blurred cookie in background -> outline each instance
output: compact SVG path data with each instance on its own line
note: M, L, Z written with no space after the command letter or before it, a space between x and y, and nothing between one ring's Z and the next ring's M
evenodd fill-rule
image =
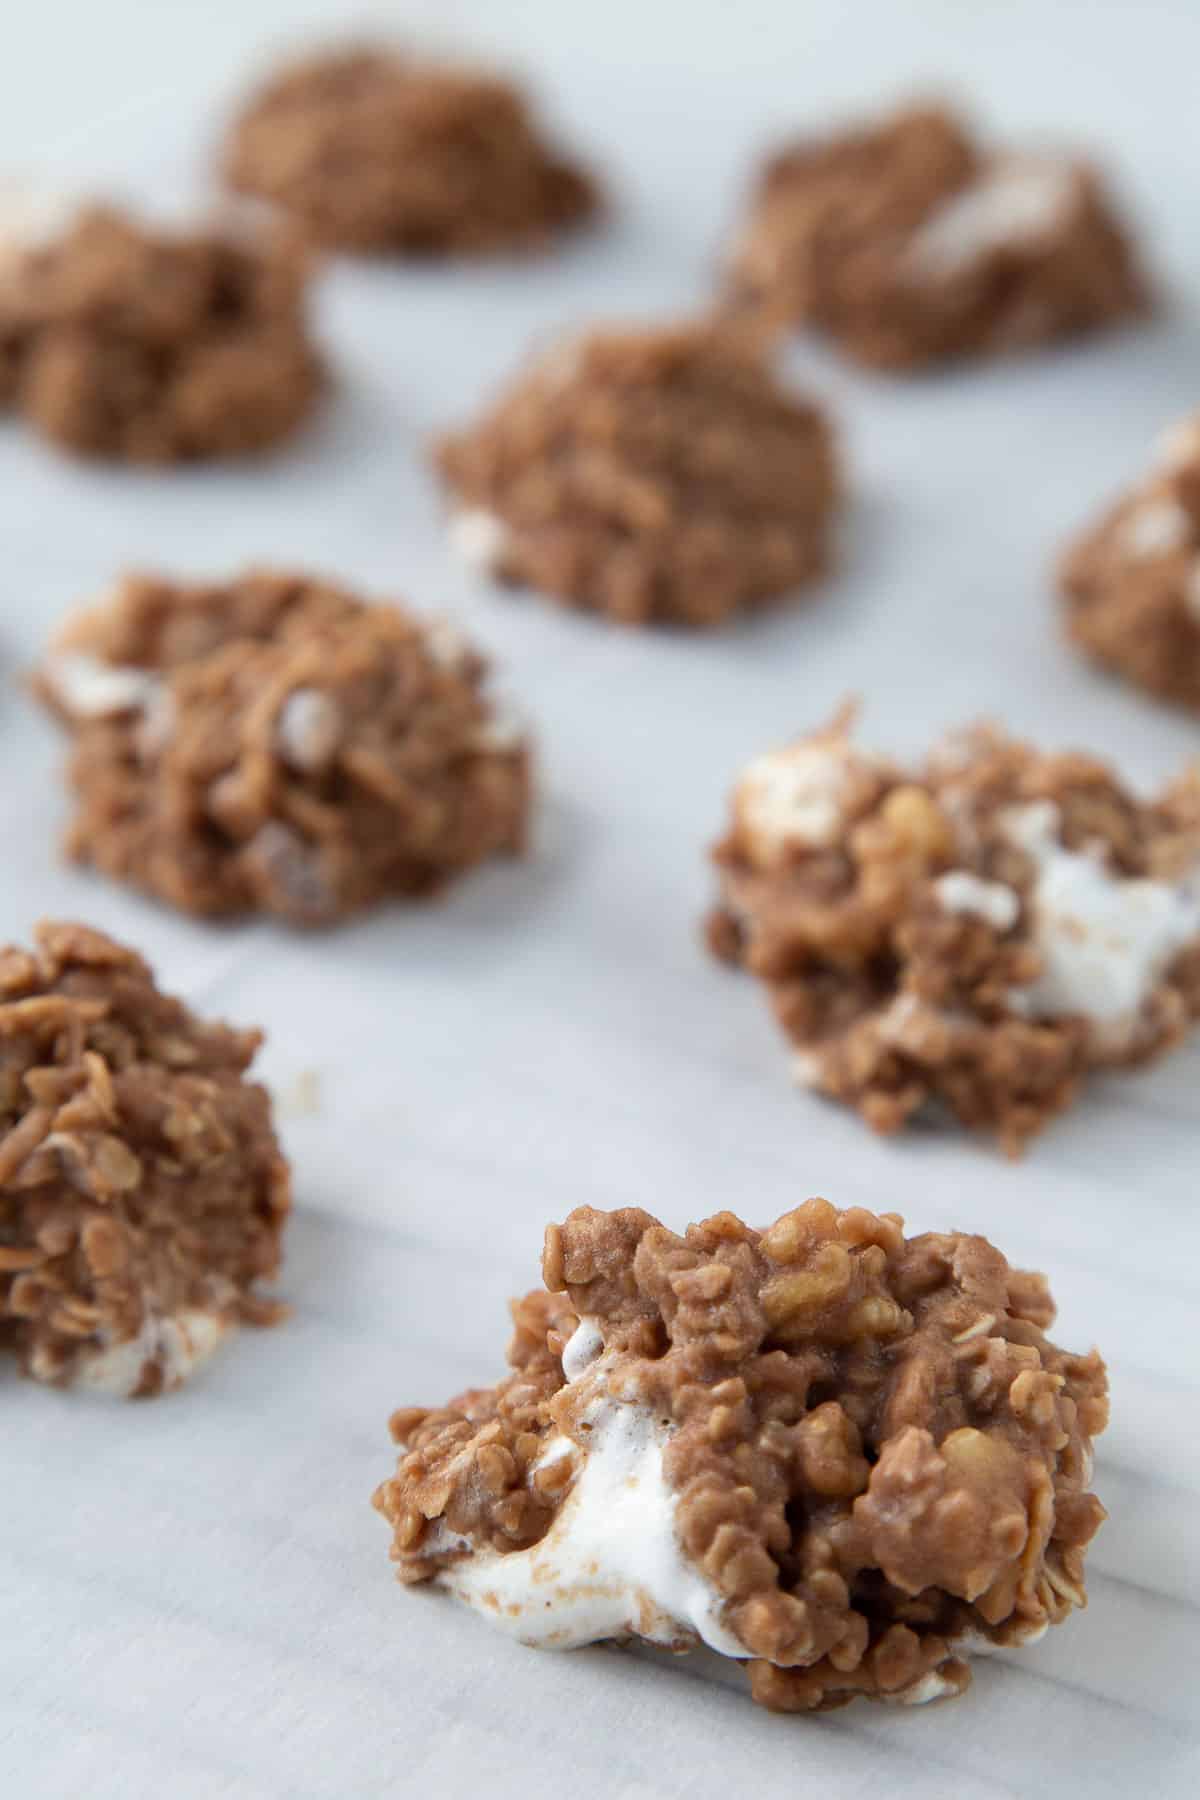
M445 621L358 599L343 588L309 575L253 570L224 583L187 584L156 576L126 575L107 598L73 616L53 642L34 679L35 690L71 734L69 780L76 807L67 842L68 854L187 913L211 917L262 912L301 926L326 925L388 898L425 898L488 857L521 852L530 805L530 746L524 731L485 691L486 663Z
M599 612L624 624L716 625L808 583L825 570L840 484L832 430L821 408L788 390L776 377L758 334L702 323L645 328L605 328L566 339L535 359L475 425L441 440L435 458L453 508L451 534L462 555L500 581L531 586L567 606Z
M1114 326L1149 309L1152 294L1129 234L1095 165L1064 150L994 150L982 143L954 111L933 104L908 107L879 122L784 145L765 164L728 260L727 281L733 304L761 312L781 326L809 326L828 335L844 353L869 366L901 372L946 360L1024 350Z
M1067 630L1074 643L1101 665L1161 698L1200 711L1200 411L1168 431L1147 477L1137 482L1069 547L1060 564L1059 577Z
M293 236L272 230L252 233L245 222L231 218L179 229L145 222L118 208L0 189L0 407L10 408L56 446L84 456L151 464L230 457L269 449L296 432L313 412L323 385L323 366L309 333L306 312L308 259Z
M559 233L591 218L601 205L594 179L544 138L526 97L515 85L486 70L422 60L378 44L323 51L285 65L251 96L234 123L223 155L224 176L235 189L281 207L313 240L342 250L416 256L466 255L542 249Z

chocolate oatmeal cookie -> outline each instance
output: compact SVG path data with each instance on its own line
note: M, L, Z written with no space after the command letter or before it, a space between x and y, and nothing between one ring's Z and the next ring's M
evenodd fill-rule
M31 209L19 217L11 207L0 209L0 405L13 408L50 441L81 455L157 464L260 452L291 435L312 412L321 386L321 365L309 336L305 316L306 262L295 243L278 235L253 241L229 225L185 233L152 228L115 209L96 207L62 213L54 228Z
M1107 1424L1106 1375L1100 1355L1060 1351L1045 1335L1055 1310L1043 1275L1015 1271L984 1238L954 1232L905 1238L901 1218L811 1199L760 1233L724 1211L676 1236L644 1211L579 1209L546 1233L542 1291L516 1302L507 1377L434 1408L404 1407L390 1422L402 1459L374 1501L391 1525L400 1581L439 1584L525 1644L557 1648L635 1636L682 1651L700 1643L746 1665L754 1699L781 1712L834 1708L858 1695L911 1704L960 1693L968 1684L970 1647L1029 1643L1085 1602L1084 1549L1105 1515L1089 1488L1093 1439Z
M1200 762L1151 802L1135 798L1104 763L1079 753L1048 754L982 726L949 739L918 769L905 768L857 749L844 716L823 732L752 761L734 791L730 828L714 851L722 889L708 929L713 950L759 976L793 1048L797 1080L854 1107L876 1131L894 1132L933 1103L969 1127L995 1133L1011 1153L1071 1103L1089 1071L1145 1063L1177 1044L1200 1014Z
M785 146L767 162L728 263L732 301L784 324L807 324L827 334L847 353L868 366L904 371L942 360L1025 349L1112 326L1147 309L1150 293L1131 241L1094 166L1061 152L993 152L981 146L961 119L940 106L917 106L872 125Z
M524 96L511 84L487 73L424 62L385 48L371 46L316 54L284 68L253 96L235 123L225 155L225 175L235 188L281 206L312 239L349 250L423 256L541 249L554 234L588 219L598 208L599 194L591 178L544 141Z
M151 970L136 953L81 925L46 922L37 927L33 952L10 946L0 953L0 1350L14 1351L23 1373L42 1381L123 1396L149 1396L180 1385L239 1323L272 1324L282 1309L255 1290L277 1270L290 1197L290 1173L274 1134L267 1091L245 1078L262 1034L204 1022L156 987Z
M704 628L777 598L823 571L839 487L832 435L822 411L780 385L755 337L703 324L659 329L597 331L541 355L478 424L440 442L436 461L455 508L452 533L463 554L504 582L527 584L568 605L598 611L624 623L670 622Z
M1067 629L1072 639L1100 664L1162 698L1200 711L1200 412L1175 427L1165 438L1154 469L1069 548L1061 563L1060 576Z
M74 616L53 643L35 679L35 689L70 732L74 748L68 773L77 808L68 839L69 854L190 913L213 915L263 911L300 925L326 924L387 897L426 896L489 856L521 850L529 804L530 752L523 734L493 706L485 691L486 664L442 621L418 619L392 605L364 603L340 587L303 575L253 571L229 582L190 586L151 576L126 576L107 600Z

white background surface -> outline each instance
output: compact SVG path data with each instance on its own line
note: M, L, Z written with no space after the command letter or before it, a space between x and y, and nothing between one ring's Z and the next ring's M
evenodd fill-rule
M58 864L60 747L10 681L0 704L0 936L24 939L39 913L80 916L138 942L168 984L202 1007L270 1030L262 1068L277 1090L298 1192L283 1281L294 1322L236 1343L190 1391L146 1406L101 1405L0 1378L0 1786L12 1796L506 1795L538 1790L625 1800L726 1794L1185 1795L1197 1786L1197 1487L1197 1043L1148 1076L1101 1085L1018 1166L953 1136L874 1141L854 1119L789 1089L784 1052L754 985L706 961L695 930L711 888L703 858L739 763L860 691L872 742L916 751L947 724L989 711L1047 741L1107 749L1139 781L1163 778L1200 746L1200 724L1155 708L1079 665L1057 640L1046 574L1052 547L1140 464L1159 425L1200 398L1199 11L1194 5L945 0L906 5L478 2L359 12L498 52L535 78L571 139L607 166L621 205L613 228L538 266L440 270L336 267L322 285L318 313L340 386L322 425L291 453L253 468L154 476L72 467L8 424L0 429L0 657L13 680L63 610L130 562L216 574L256 557L314 566L461 616L534 720L545 758L540 850L527 866L489 869L434 910L392 910L322 938L192 925ZM369 1494L393 1461L384 1422L396 1403L436 1400L499 1371L507 1296L535 1283L542 1225L578 1203L646 1205L676 1227L725 1205L762 1222L810 1193L905 1212L912 1227L985 1229L1015 1261L1051 1271L1065 1344L1100 1343L1112 1364L1114 1421L1100 1447L1095 1485L1112 1513L1090 1556L1091 1609L1030 1651L985 1662L965 1701L904 1714L862 1705L817 1721L770 1718L730 1692L609 1650L541 1657L507 1644L446 1600L394 1588ZM1105 145L1175 304L1162 324L1059 356L904 385L865 379L803 346L794 370L838 411L855 486L843 568L811 604L709 640L632 635L485 590L450 559L420 449L433 427L459 420L547 330L591 315L665 313L699 303L753 151L777 132L933 82L966 92L996 129L1050 131ZM264 0L45 0L15 13L4 41L0 165L157 198L201 190L208 136L259 53L337 11ZM320 1081L315 1112L294 1103L306 1071Z

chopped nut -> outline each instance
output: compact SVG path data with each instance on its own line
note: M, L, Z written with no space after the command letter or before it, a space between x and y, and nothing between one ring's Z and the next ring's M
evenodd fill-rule
M808 1329L814 1315L833 1302L842 1298L850 1286L852 1270L850 1254L841 1243L827 1242L816 1251L808 1267L773 1279L762 1292L762 1305L769 1323L776 1334L795 1335Z
M886 796L881 808L882 820L901 849L931 863L953 856L955 840L951 825L925 790L915 786L904 786L893 790Z
M831 1237L839 1228L837 1210L823 1199L812 1199L780 1218L762 1237L762 1247L773 1260L784 1263L792 1263L804 1259L814 1242Z
M848 1314L847 1329L854 1335L881 1337L893 1335L904 1328L908 1316L897 1302L887 1297L872 1294L857 1302Z

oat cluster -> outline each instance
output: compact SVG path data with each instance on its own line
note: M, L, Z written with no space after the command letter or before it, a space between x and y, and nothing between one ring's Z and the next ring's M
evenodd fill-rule
M41 434L67 450L86 456L155 464L232 456L265 450L295 432L312 412L322 385L322 370L306 324L307 264L295 243L281 236L250 237L229 227L181 232L154 229L117 210L92 206L46 242L5 253L0 264L0 405L14 408Z
M0 1347L14 1352L24 1373L43 1381L146 1396L178 1384L237 1322L271 1323L280 1309L255 1290L277 1270L290 1197L289 1172L274 1135L267 1092L245 1078L261 1034L204 1022L155 986L151 971L136 953L81 925L43 923L32 952L11 946L0 951Z
M530 586L565 604L600 612L627 624L668 622L709 627L794 589L825 569L838 480L831 430L819 409L788 392L775 378L759 342L749 335L704 325L648 330L600 331L563 344L537 359L474 428L442 440L437 459L468 553L477 539L480 558L499 579Z
M1071 1356L1045 1337L1055 1311L1043 1276L1017 1271L983 1238L955 1233L905 1237L901 1218L812 1199L760 1233L723 1212L677 1236L641 1210L577 1210L547 1233L543 1273L548 1290L515 1303L509 1374L493 1388L468 1391L440 1409L404 1408L391 1422L403 1449L397 1473L375 1496L394 1531L393 1553L402 1581L422 1582L486 1548L509 1553L539 1541L569 1498L576 1462L560 1457L538 1465L548 1440L564 1433L587 1458L587 1410L598 1386L623 1406L648 1409L669 1427L663 1463L684 1553L719 1594L725 1624L743 1645L755 1699L783 1711L836 1707L857 1695L913 1700L960 1691L970 1679L965 1654L973 1641L1020 1645L1085 1603L1083 1550L1105 1515L1089 1489L1092 1438L1106 1425L1106 1375L1099 1355ZM603 1351L587 1378L566 1381L561 1350L581 1319L597 1332Z
M540 248L555 234L594 214L600 198L590 177L545 142L519 89L488 74L422 62L385 50L366 47L318 54L286 66L253 96L236 122L226 152L226 175L235 188L280 206L315 241L353 251L429 255L485 253Z
M1132 246L1095 170L1074 158L993 154L980 146L962 121L941 106L916 106L875 123L819 140L802 140L784 147L766 163L728 263L732 300L784 324L806 324L826 333L848 354L868 366L905 370L947 359L1022 349L1108 327L1146 309L1150 298Z
M729 830L714 849L721 896L708 924L712 949L758 976L796 1053L797 1079L855 1107L874 1129L891 1133L931 1107L946 1109L964 1125L995 1133L1012 1152L1070 1103L1089 1070L1138 1064L1176 1045L1200 1012L1200 764L1150 803L1133 796L1103 762L1079 753L1048 754L983 727L946 740L919 769L910 769L856 749L844 717L826 731L750 764L734 793ZM1126 1007L1101 1019L1083 1010L1109 982L1106 959L1143 920L1172 908L1181 922ZM1059 992L1047 975L1047 930L1057 918L1067 952L1090 935L1094 950L1079 992ZM1061 868L1040 890L1028 830L1032 825ZM1064 871L1084 893L1076 926ZM1094 915L1096 884L1107 912Z
M1149 478L1138 483L1070 546L1061 563L1060 580L1069 635L1088 655L1120 676L1169 701L1200 711L1200 414L1183 421L1167 435Z
M38 675L38 691L67 727L73 743L68 779L77 804L67 843L71 855L188 912L212 916L262 910L299 925L322 925L385 898L425 896L490 855L520 851L529 803L529 748L484 693L484 661L449 630L385 604L368 605L339 587L302 575L252 571L229 583L187 587L154 577L128 576L108 600L76 617L55 642Z

